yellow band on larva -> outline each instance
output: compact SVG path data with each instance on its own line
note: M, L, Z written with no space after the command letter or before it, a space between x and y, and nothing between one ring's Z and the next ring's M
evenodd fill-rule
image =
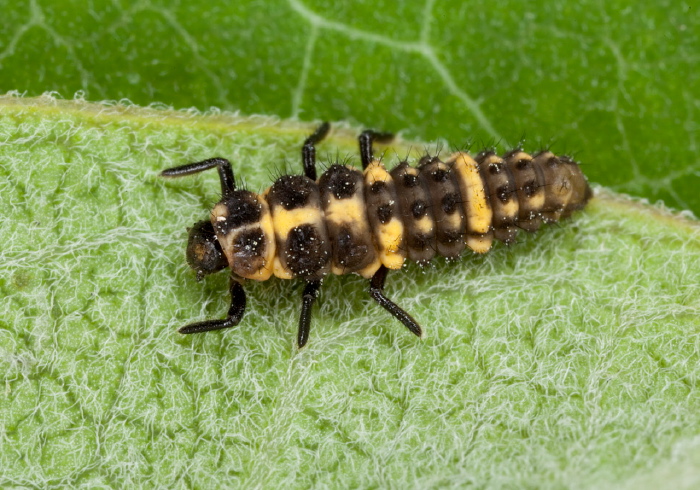
M460 185L460 189L463 193L462 198L467 219L467 226L468 232L476 234L484 234L488 232L492 222L492 210L485 191L483 179L480 176L477 163L468 154L460 152L452 156L449 161L453 162L453 171L455 171Z

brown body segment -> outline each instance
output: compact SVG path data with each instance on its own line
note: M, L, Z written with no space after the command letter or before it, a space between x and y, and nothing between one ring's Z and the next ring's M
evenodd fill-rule
M465 248L465 222L461 196L456 177L451 170L445 163L436 157L425 159L420 167L421 174L428 187L431 200L431 206L437 230L436 234L437 254L447 258L454 258L460 255Z
M409 166L407 162L402 162L390 172L396 187L400 211L405 230L404 241L408 258L422 264L429 262L436 255L436 232L435 221L431 207L431 200L427 184L417 168Z
M540 213L544 205L545 197L544 179L539 168L532 163L532 156L518 149L504 155L504 160L513 175L519 205L518 216L518 227L526 231L531 232L538 230L542 223Z
M332 249L331 271L338 275L357 272L366 277L371 277L381 265L375 250L367 217L364 195L363 175L359 170L339 165L333 165L322 175L318 183L325 222Z
M389 269L400 269L404 264L406 257L406 250L403 244L404 236L404 227L399 207L396 187L393 179L382 163L373 159L364 171L364 194L369 224L374 240L378 257L382 264Z
M308 177L287 175L279 178L264 194L271 211L276 240L277 252L274 262L273 272L276 276L284 279L301 278L308 280L317 280L329 273L332 252L321 207L318 185Z
M492 227L495 238L508 244L514 243L518 230L516 226L519 207L514 180L503 159L491 151L480 153L476 160L479 165L480 174L485 183L485 188L489 189L488 195L493 212Z

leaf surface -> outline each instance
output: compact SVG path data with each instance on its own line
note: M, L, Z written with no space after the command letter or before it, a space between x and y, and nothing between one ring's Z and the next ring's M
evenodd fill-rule
M366 282L356 277L329 277L324 283L307 348L299 352L293 347L302 287L288 280L246 284L249 301L245 320L235 329L193 336L178 336L176 328L188 322L222 316L227 308L225 272L198 283L184 261L185 228L206 217L219 196L215 171L168 182L156 176L164 168L216 155L229 157L249 188L260 191L285 168L299 170L300 144L313 126L269 118L168 111L55 100L0 98L0 183L3 219L0 223L0 368L5 382L0 401L0 486L195 487L240 486L244 488L373 487L605 487L656 488L659 483L691 489L697 481L700 433L700 291L698 277L700 227L698 221L601 190L587 208L568 221L524 237L518 245L420 270L415 266L389 276L386 293L423 324L427 338L418 341L368 298ZM356 162L356 129L336 124L330 139L319 145L319 154ZM402 153L416 142L398 141L393 149Z

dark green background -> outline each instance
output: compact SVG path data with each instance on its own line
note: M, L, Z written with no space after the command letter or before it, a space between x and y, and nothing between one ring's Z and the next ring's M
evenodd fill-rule
M308 119L346 120L392 131L404 130L405 136L430 141L441 138L458 147L470 141L476 147L495 142L506 148L524 139L527 150L550 144L557 151L575 154L591 180L622 191L700 213L700 162L697 156L700 106L700 41L697 9L678 1L632 2L589 0L574 2L484 2L462 0L411 2L294 0L282 1L95 2L40 0L29 2L0 1L0 91L16 90L31 96L54 90L66 98L81 90L88 100L127 99L143 106L157 101L178 108L217 108Z

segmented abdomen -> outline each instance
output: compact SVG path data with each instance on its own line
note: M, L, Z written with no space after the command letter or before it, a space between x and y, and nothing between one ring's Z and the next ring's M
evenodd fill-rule
M474 158L463 152L456 153L444 162L435 157L424 157L415 168L404 162L388 172L380 161L372 161L364 171L340 165L332 165L316 183L304 176L282 176L261 195L240 190L218 203L212 213L212 223L233 273L244 278L266 280L273 274L282 278L320 279L328 273L341 274L355 272L369 278L383 265L390 269L400 269L406 259L426 263L438 255L454 259L467 248L479 253L488 252L494 239L509 243L514 241L518 230L535 231L544 223L556 221L585 206L592 193L577 164L567 157L558 157L547 151L533 156L516 149L501 157L486 151Z

